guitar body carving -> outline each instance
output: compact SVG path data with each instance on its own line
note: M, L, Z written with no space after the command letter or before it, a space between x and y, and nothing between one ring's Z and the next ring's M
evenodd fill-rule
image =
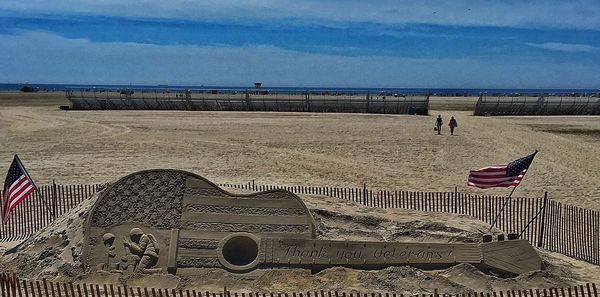
M425 269L445 268L461 263L470 263L484 271L513 275L541 269L542 261L534 249L525 239L483 243L419 243L340 241L321 240L316 238L314 219L300 198L289 191L279 190L240 195L228 193L203 177L187 172L175 170L150 170L131 174L114 183L101 193L87 219L84 237L84 260L88 268L128 273L152 273L168 271L172 273L199 268L220 268L239 273L265 268L292 267L308 268L316 271L335 266L341 266L362 269L378 269L390 266L412 266Z

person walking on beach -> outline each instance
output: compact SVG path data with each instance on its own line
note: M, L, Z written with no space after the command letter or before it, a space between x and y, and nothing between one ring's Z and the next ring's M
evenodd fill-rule
M454 129L459 126L458 125L456 119L452 116L449 122L449 124L451 135L453 135Z
M436 118L436 122L437 134L440 135L441 135L441 129L443 125L443 121L441 115L438 115L437 120Z

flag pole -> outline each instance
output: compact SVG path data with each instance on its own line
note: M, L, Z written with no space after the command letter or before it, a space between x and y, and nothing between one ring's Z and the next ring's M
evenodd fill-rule
M14 156L14 157L17 161L17 165L18 164L20 168L24 173L31 183L36 190L37 192L38 188L35 184L33 180L30 176L29 174L22 164L21 160L20 159L16 153Z
M22 164L21 160L20 159L16 153L14 157L15 157L19 166L29 180L32 184L36 191L40 192L39 191L38 187L37 187L27 171ZM40 197L42 196L39 196L42 202L46 209L52 217L55 217L53 212L50 207L45 200Z
M488 230L489 233L494 227L495 226L500 215L504 210L504 209L512 197L512 195L516 189L516 186L514 186L512 190L503 204L500 210L497 214L493 222Z
M497 214L489 229L488 228L488 232L491 232L492 228L494 228L500 215L504 210L504 209L512 197L512 195L516 189L518 185L519 184L515 185L502 206L500 210ZM539 151L538 152L537 148L533 154L533 157L535 157ZM533 161L533 159L532 158L531 162L527 168L528 169Z

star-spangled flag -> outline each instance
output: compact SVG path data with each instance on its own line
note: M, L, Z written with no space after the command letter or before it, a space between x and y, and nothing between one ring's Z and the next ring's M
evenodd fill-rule
M468 178L468 186L471 186L480 188L503 187L515 187L519 185L537 153L537 151L532 154L522 158L513 161L507 164L500 164L482 168L478 170L470 170Z
M15 155L9 169L5 180L2 201L2 215L3 223L6 224L10 214L13 209L37 189L33 181L23 166L17 155Z

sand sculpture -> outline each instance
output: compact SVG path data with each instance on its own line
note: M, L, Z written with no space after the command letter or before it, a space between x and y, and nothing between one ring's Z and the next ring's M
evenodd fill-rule
M427 269L445 268L461 263L470 263L482 270L507 275L514 275L541 269L541 259L529 242L511 236L506 240L492 241L488 235L482 243L419 243L316 240L314 220L302 200L291 192L280 190L240 195L230 194L204 178L188 172L173 170L152 170L135 173L122 178L102 192L87 219L84 237L84 259L87 269L126 273L193 272L194 268L223 268L232 272L241 273L261 268L294 267L307 268L316 271L334 266L364 269L378 269L390 266L411 266Z

